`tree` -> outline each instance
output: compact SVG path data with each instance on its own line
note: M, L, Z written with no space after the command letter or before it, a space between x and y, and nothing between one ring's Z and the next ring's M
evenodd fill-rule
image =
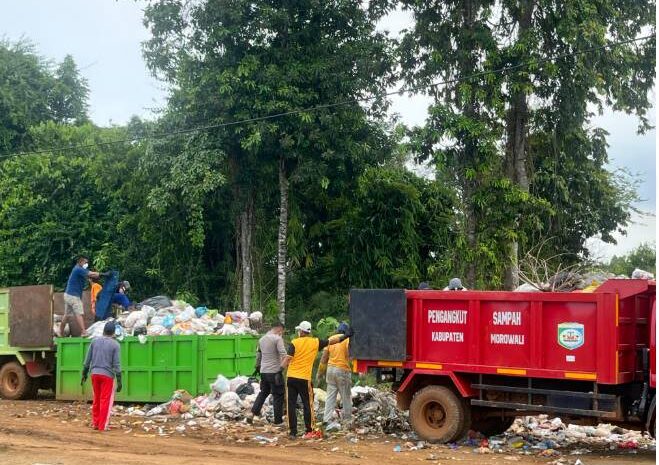
M31 44L24 41L13 44L2 40L0 44L0 153L6 153L23 149L29 146L30 141L28 132L30 127L51 119L51 114L48 101L48 96L53 86L54 81L48 70L47 63L35 53Z
M613 256L608 265L604 268L608 271L617 275L622 275L630 277L636 268L656 274L656 243L642 243L627 254L620 256Z
M54 73L55 79L54 87L51 92L50 101L50 106L55 120L59 122L80 124L87 120L87 100L89 91L86 79L82 78L71 55L66 55L64 59L57 68Z
M240 265L241 303L244 310L251 308L255 227L255 219L259 214L259 198L271 192L279 196L279 223L277 229L277 296L280 320L284 320L287 258L290 188L296 188L295 179L298 171L317 174L313 182L321 185L329 181L321 176L324 165L352 156L369 137L368 111L356 105L314 112L298 112L303 109L333 102L376 94L384 89L391 60L387 38L375 30L376 21L386 10L375 1L366 10L359 3L307 1L301 2L241 1L237 2L211 1L190 5L182 1L152 4L145 11L146 22L155 37L144 45L150 67L175 86L170 102L170 111L181 115L180 121L190 125L216 123L284 114L280 117L222 128L207 135L202 142L215 150L216 156L225 159L225 177L235 193L237 261ZM384 101L376 99L370 114L382 115ZM336 150L344 147L349 151L341 153Z
M434 159L441 174L448 173L463 194L469 260L473 263L482 250L500 255L506 263L506 288L517 284L516 262L519 251L546 237L555 236L559 250L575 254L585 252L584 239L597 232L609 240L612 231L626 227L631 206L631 194L606 169L605 137L601 130L589 127L593 107L601 111L604 103L618 110L633 111L641 118L641 129L647 127L648 92L653 86L655 38L630 43L648 30L654 31L653 2L590 0L558 3L540 0L489 1L460 0L437 3L404 1L402 5L412 11L416 20L413 30L406 34L401 49L407 81L415 85L426 85L436 78L452 81L447 85L429 89L435 100L425 128L414 133L419 157ZM492 251L487 236L474 233L485 218L476 214L476 210L492 204L510 220L498 226L505 233ZM501 185L504 177L510 182L504 204L494 204L488 186ZM548 214L542 216L530 208L533 202L540 202ZM472 268L467 274L469 283L475 274ZM507 73L496 72L503 68L513 69ZM476 208L474 198L484 202Z

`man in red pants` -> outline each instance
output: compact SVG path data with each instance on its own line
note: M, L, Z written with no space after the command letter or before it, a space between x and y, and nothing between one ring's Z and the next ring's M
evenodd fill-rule
M120 361L120 345L115 339L115 321L109 321L104 325L103 337L94 339L89 347L84 364L82 376L81 385L85 383L91 370L93 393L92 418L92 428L103 431L108 429L111 410L114 401L115 383L116 377L116 392L120 392L122 388Z

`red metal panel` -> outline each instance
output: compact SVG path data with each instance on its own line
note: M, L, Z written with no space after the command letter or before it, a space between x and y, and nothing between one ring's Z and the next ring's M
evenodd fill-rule
M418 361L464 362L468 360L469 326L472 322L470 317L469 300L447 299L430 299L422 299L422 310L420 315L415 315L419 318L415 326L414 337L419 338L416 356Z
M531 367L530 335L531 321L530 312L531 302L521 302L483 301L481 307L482 323L479 328L481 334L482 354L480 364L504 367Z

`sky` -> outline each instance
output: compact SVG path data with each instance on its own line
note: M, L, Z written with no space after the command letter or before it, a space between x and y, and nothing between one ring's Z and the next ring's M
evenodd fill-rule
M47 2L40 0L23 0L3 3L0 19L0 36L13 42L23 38L31 41L42 56L58 62L71 53L90 86L90 117L98 125L123 124L134 114L146 118L153 117L154 111L164 106L166 91L164 84L157 81L149 72L142 57L140 44L150 36L142 23L143 0L52 0ZM635 207L651 215L636 214L626 236L617 235L618 244L614 246L592 238L588 244L594 255L603 260L626 253L641 243L656 241L656 219L653 215L656 210L656 132L653 130L644 135L637 135L638 118L607 110L592 123L607 130L611 169L624 168L637 175L641 182L638 192L642 200ZM393 100L392 111L400 115L403 122L409 125L421 124L426 117L429 100L423 97L395 96ZM381 22L380 27L395 34L403 28L411 26L412 18L407 14L399 11L391 14ZM653 109L649 117L653 123L657 117Z

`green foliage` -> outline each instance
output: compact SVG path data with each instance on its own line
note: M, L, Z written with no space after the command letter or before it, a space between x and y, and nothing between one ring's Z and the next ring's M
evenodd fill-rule
M654 243L643 243L627 254L620 256L613 256L608 265L604 267L608 271L617 275L624 275L631 278L632 273L636 268L656 274L656 244Z
M73 122L82 123L87 119L86 112L87 106L86 101L88 93L86 82L79 74L78 70L71 56L67 55L62 63L53 71L49 62L37 55L32 45L25 41L14 43L0 40L0 153L6 153L29 148L42 141L33 139L30 133L32 127L48 121L63 123Z
M457 192L462 237L457 242L462 261L472 266L471 286L500 286L502 269L508 265L510 241L519 242L522 253L550 236L557 248L547 253L587 254L585 240L598 233L606 242L613 242L612 232L625 231L636 195L625 177L607 170L606 135L601 129L591 128L592 108L602 111L603 105L634 113L640 118L640 130L648 129L647 112L651 105L649 94L654 84L655 39L612 46L616 42L653 34L655 25L653 0L612 2L604 0L587 0L571 2L533 1L470 1L420 2L412 0L401 3L414 16L415 24L403 36L398 52L406 81L412 86L425 86L436 80L450 80L450 84L431 88L433 102L425 126L410 131L410 149L418 159L433 163L439 177ZM511 150L516 133L525 139L513 164ZM505 67L518 67L514 72L485 74ZM524 181L514 169L524 172Z
M591 109L603 104L639 115L644 130L654 70L654 40L572 56L505 74L484 72L634 37L655 26L650 2L587 0L557 4L540 0L525 33L517 34L521 23L518 2L459 1L433 2L403 1L403 6L412 12L416 22L397 44L377 28L378 21L395 5L389 1L359 2L303 0L299 2L170 0L148 3L144 20L152 35L143 48L148 67L171 88L167 106L156 122L133 120L123 127L99 128L87 121L87 85L70 56L53 66L26 44L0 43L0 153L42 147L91 146L0 160L0 285L52 283L61 290L77 254L87 253L98 270L116 269L133 284L135 298L164 294L226 310L238 308L240 276L238 217L252 211L253 308L263 309L267 323L277 319L276 294L277 232L279 208L278 171L282 163L289 182L287 322L291 328L302 320L317 322L317 334L328 332L348 314L347 293L351 287L416 288L421 280L441 289L452 276L468 277L476 288L501 287L510 241L519 242L522 252L552 236L550 253L583 258L585 239L598 233L607 242L628 223L635 191L627 176L607 170L606 133L591 126ZM407 129L386 118L387 102L381 95L393 82L397 66L408 84L423 87L436 80L456 80L454 84L432 88L433 102L425 126ZM533 102L526 119L528 190L506 172L506 148L511 110L520 94ZM98 145L112 140L278 114L287 116L140 142ZM631 264L651 270L653 246L644 246L628 257L615 257L610 266L628 273ZM434 169L434 180L418 176L405 167L412 157ZM373 96L372 104L329 107L314 112L299 109Z
M318 321L315 328L314 335L319 338L326 339L330 336L336 333L336 329L338 328L339 322L336 318L332 317L325 317Z

